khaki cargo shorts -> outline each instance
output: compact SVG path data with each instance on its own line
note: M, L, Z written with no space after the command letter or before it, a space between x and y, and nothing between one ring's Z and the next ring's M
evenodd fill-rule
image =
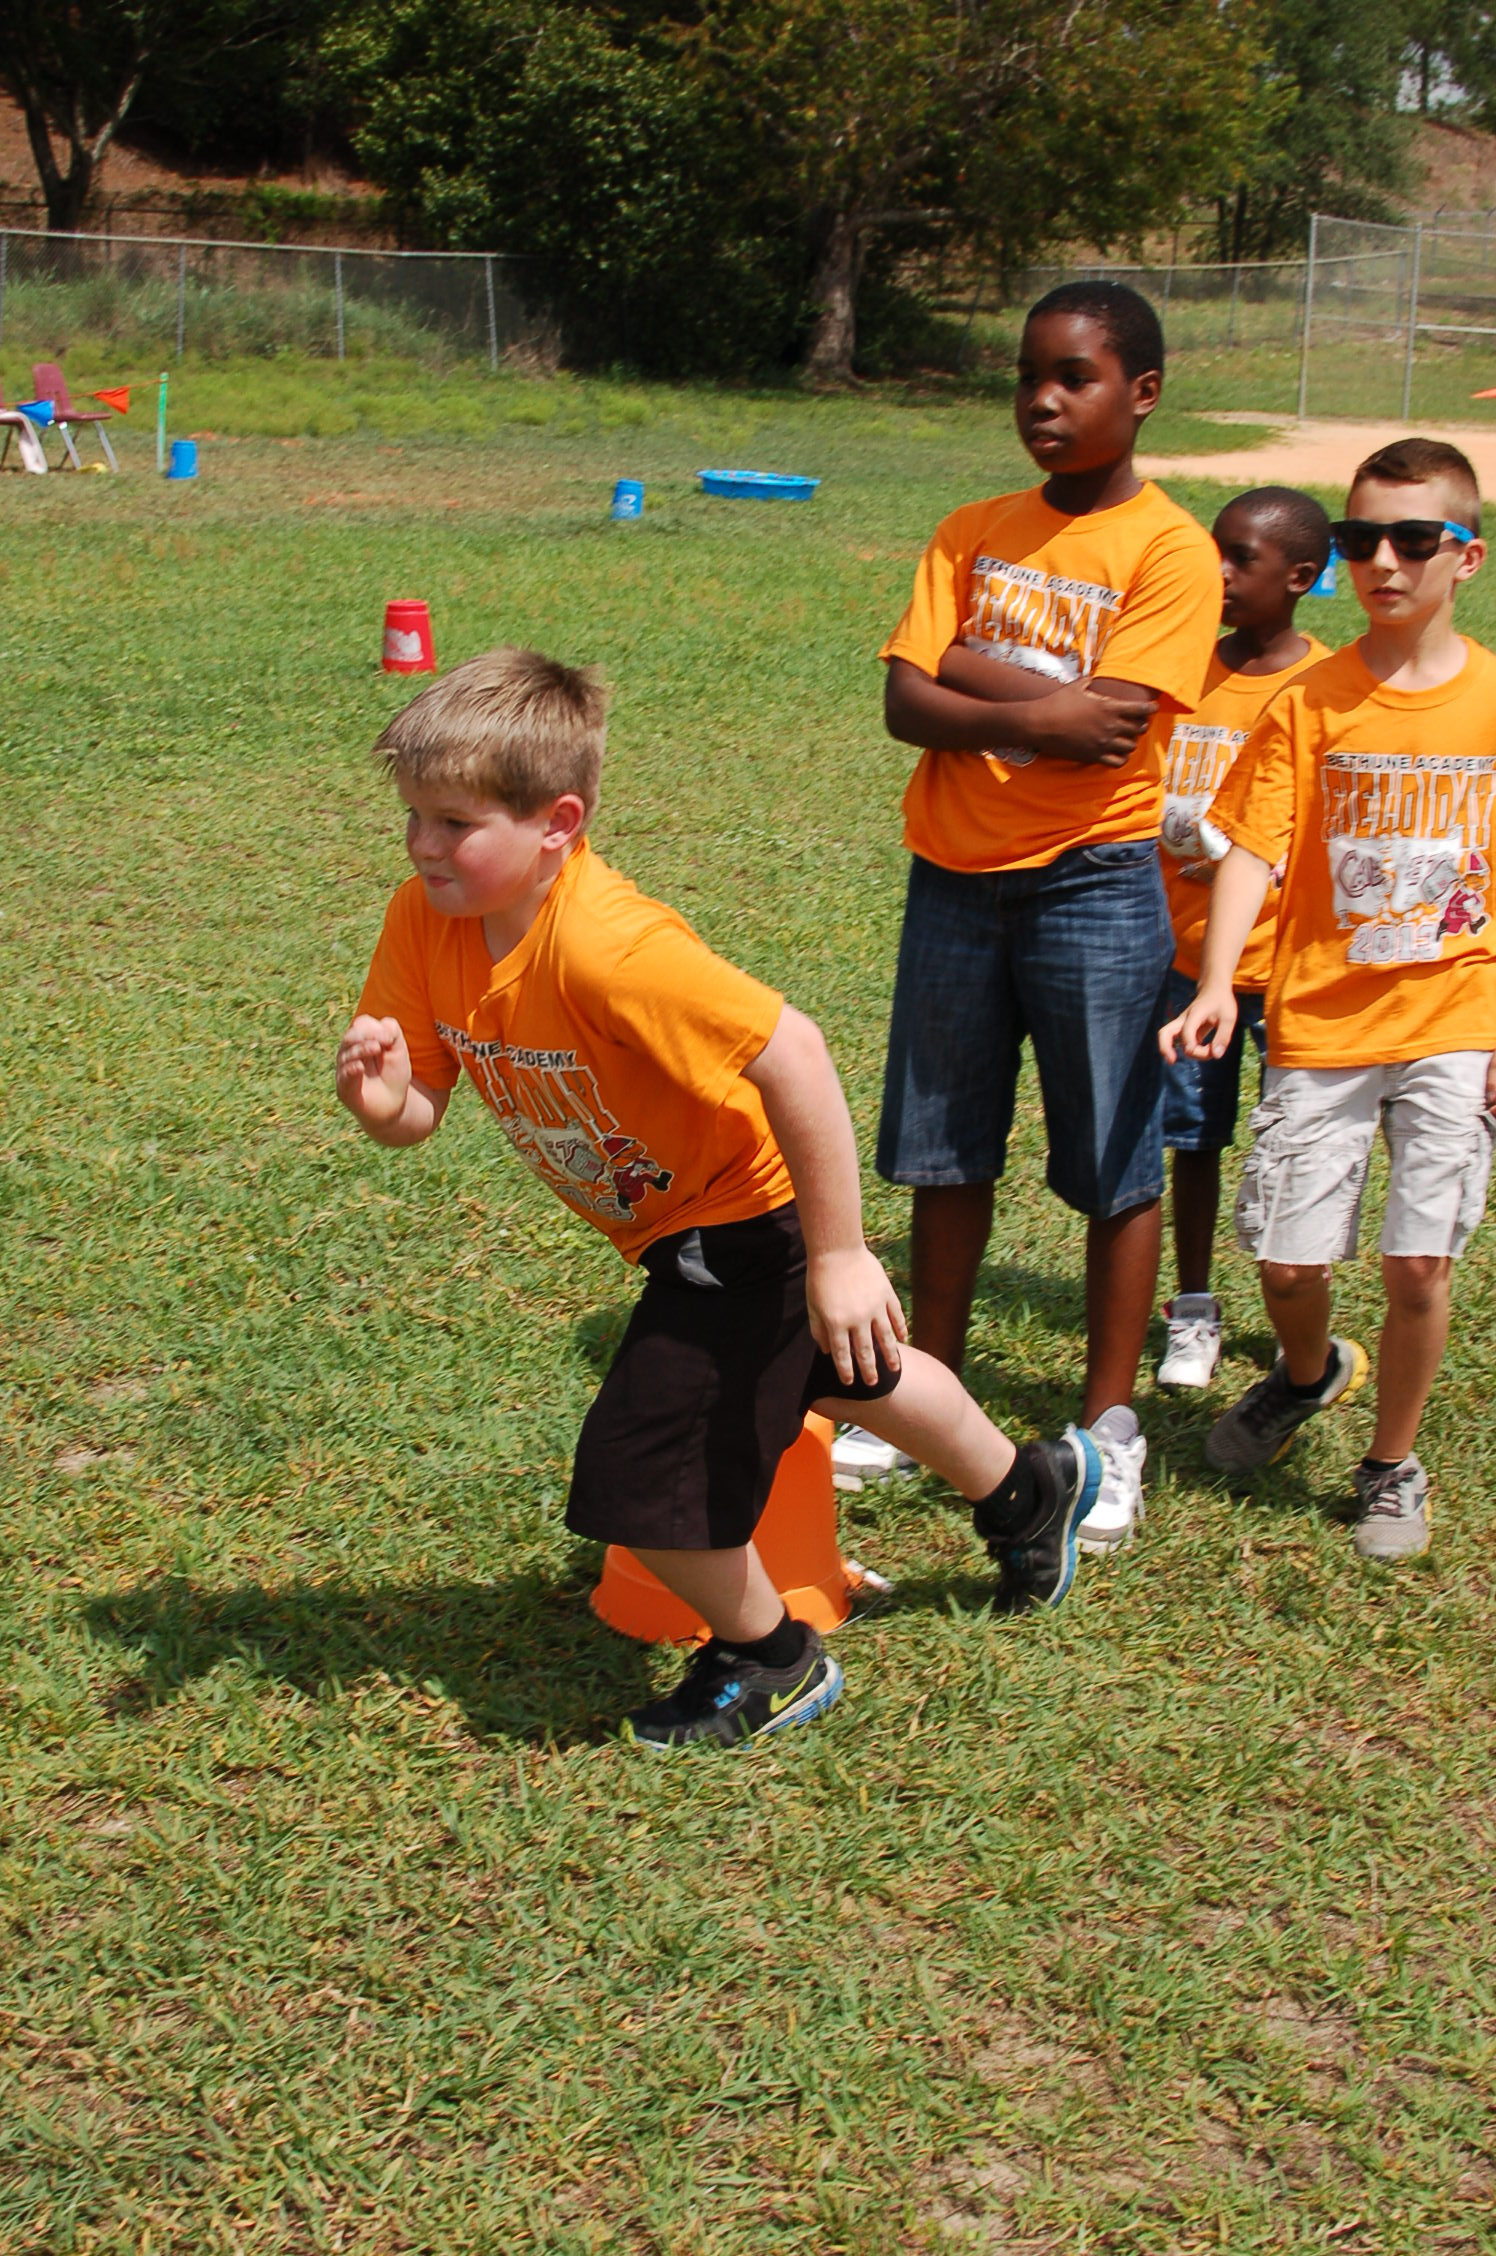
M1244 1170L1235 1211L1236 1236L1242 1250L1259 1260L1309 1266L1352 1257L1357 1252L1360 1212L1373 1140L1380 1124L1390 1153L1390 1182L1379 1250L1389 1256L1459 1256L1484 1212L1496 1125L1484 1107L1488 1053L1465 1051L1394 1065L1331 1069L1267 1067L1261 1102L1250 1118L1256 1142Z

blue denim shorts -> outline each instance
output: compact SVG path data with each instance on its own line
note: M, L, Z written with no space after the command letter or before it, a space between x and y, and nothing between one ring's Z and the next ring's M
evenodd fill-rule
M916 857L912 863L898 963L876 1164L885 1180L918 1187L987 1182L1002 1176L1012 1124L1022 1041L1032 1042L1046 1122L1049 1189L1087 1217L1106 1218L1162 1196L1162 1063L1156 1042L1174 944L1155 844L1143 840L1075 848L1040 869L956 873Z
M1240 1074L1246 1039L1251 1038L1260 1064L1266 1057L1263 994L1237 990L1238 1018L1230 1047L1220 1060L1195 1060L1180 1055L1173 1065L1164 1065L1164 1144L1167 1149L1197 1152L1220 1152L1232 1146L1237 1118ZM1171 1018L1183 1011L1194 997L1197 982L1188 975L1171 966L1166 985L1165 1018Z

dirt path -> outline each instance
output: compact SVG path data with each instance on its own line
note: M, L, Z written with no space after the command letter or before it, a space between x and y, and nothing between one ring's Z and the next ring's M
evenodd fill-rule
M1393 422L1284 422L1266 443L1254 449L1174 457L1139 457L1137 467L1146 476L1211 478L1246 487L1268 483L1344 488L1358 463L1377 448L1410 432L1411 426ZM1496 425L1426 426L1430 434L1449 440L1468 455L1478 475L1483 494L1496 496ZM1243 415L1218 420L1268 421Z

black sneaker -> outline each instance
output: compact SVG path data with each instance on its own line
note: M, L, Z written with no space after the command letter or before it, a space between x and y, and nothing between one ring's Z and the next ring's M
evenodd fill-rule
M1319 1411L1359 1390L1369 1374L1369 1360L1364 1349L1354 1341L1332 1337L1329 1373L1318 1391L1305 1399L1292 1393L1285 1360L1280 1355L1266 1379L1256 1383L1216 1421L1206 1438L1204 1451L1207 1462L1218 1471L1245 1472L1276 1462L1286 1454L1299 1427Z
M839 1663L826 1652L820 1634L805 1624L805 1644L799 1660L784 1669L773 1669L736 1653L732 1647L712 1637L695 1656L684 1678L671 1693L632 1712L622 1723L622 1735L635 1743L659 1749L712 1741L732 1746L823 1715L839 1698L845 1677Z
M1024 1450L1034 1475L1043 1518L1019 1541L988 1520L982 1504L973 1509L977 1533L987 1539L989 1554L1001 1567L993 1604L996 1611L1012 1614L1032 1606L1058 1607L1070 1589L1077 1567L1079 1526L1096 1501L1104 1471L1101 1453L1087 1430L1072 1426L1061 1440L1025 1443Z

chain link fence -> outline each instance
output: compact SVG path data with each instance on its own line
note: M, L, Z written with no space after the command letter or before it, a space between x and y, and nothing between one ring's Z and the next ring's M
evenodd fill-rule
M1388 226L1316 215L1306 260L1228 264L1047 265L980 275L939 301L963 366L1012 365L1026 307L1060 281L1103 276L1137 287L1162 313L1169 345L1172 396L1179 405L1218 405L1225 390L1243 413L1464 419L1472 394L1496 383L1496 211ZM435 365L458 357L498 367L507 356L554 353L554 338L526 288L528 261L498 254L413 252L180 238L65 235L0 227L0 347L20 358L57 358L72 344L106 346L114 359L298 352L339 359L405 354Z
M1461 227L1448 215L1403 226L1376 225L1317 214L1312 223L1297 410L1300 416L1348 415L1449 420L1469 417L1471 395L1496 383L1496 236L1486 212Z
M201 239L141 238L0 229L0 346L16 354L52 358L80 337L155 358L192 352L205 357L290 350L339 359L397 352L424 358L473 357L496 369L504 356L545 346L545 324L525 309L522 260L484 253L435 253L271 245Z

